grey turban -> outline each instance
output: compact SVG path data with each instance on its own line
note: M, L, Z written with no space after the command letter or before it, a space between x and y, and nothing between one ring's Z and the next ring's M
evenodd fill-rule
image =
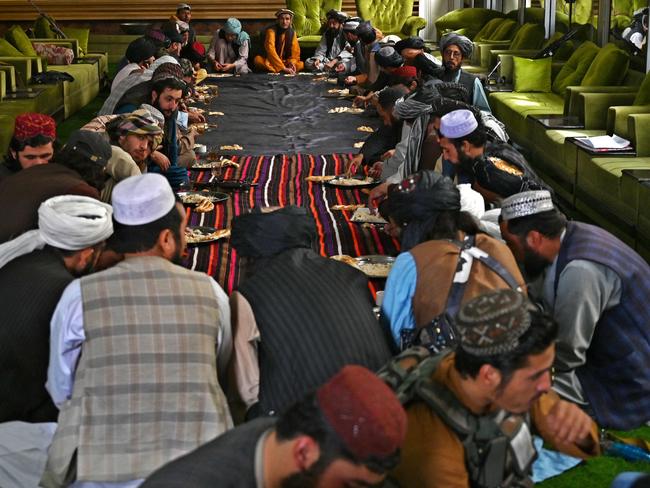
M89 197L73 195L62 195L50 198L41 204L38 210L38 229L25 232L17 238L0 245L0 269L16 258L48 245L60 249L71 251L81 250L104 241L113 234L112 211L111 206Z
M397 68L403 65L404 61L403 57L396 51L394 47L390 46L386 46L378 50L375 55L375 60L377 64L381 67L386 68Z
M453 33L449 33L441 38L440 43L440 49L442 53L450 45L454 44L458 46L462 54L464 59L470 58L472 54L473 49L473 45L472 41L468 38L464 36Z

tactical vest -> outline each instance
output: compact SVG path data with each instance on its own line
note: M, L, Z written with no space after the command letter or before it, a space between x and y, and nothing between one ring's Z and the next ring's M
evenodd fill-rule
M533 487L530 477L533 462L537 456L531 434L529 416L514 415L503 410L484 416L477 416L464 406L448 388L432 379L434 373L442 361L452 352L448 350L433 355L424 347L413 347L398 355L379 371L378 376L390 386L404 405L417 400L425 402L445 424L455 432L464 447L466 467L472 488Z

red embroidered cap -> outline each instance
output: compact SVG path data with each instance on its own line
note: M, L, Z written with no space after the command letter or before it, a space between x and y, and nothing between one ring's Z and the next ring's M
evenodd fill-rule
M56 137L56 123L54 119L48 115L37 113L24 113L17 116L15 120L14 136L17 140L22 141L29 139L38 135L42 135L50 138L54 140Z

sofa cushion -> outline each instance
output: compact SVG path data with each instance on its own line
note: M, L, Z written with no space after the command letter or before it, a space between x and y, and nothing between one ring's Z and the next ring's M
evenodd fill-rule
M20 51L23 55L28 56L37 56L36 52L33 47L30 40L26 34L20 26L14 25L6 32L5 37L8 41Z
M552 61L551 57L539 59L530 59L516 56L513 58L514 68L514 92L545 92L547 93L551 91L551 68Z
M90 30L89 28L78 28L66 27L64 31L67 37L72 39L76 39L83 54L86 54L88 51L88 45Z
M641 85L640 86L636 96L634 100L633 105L650 105L650 76L646 75Z
M36 38L49 39L57 38L55 32L51 28L49 22L43 16L39 16L36 20L34 24L34 33Z
M500 23L494 31L491 36L488 40L493 41L508 40L513 38L518 26L517 22L513 20L509 19L505 19Z
M575 45L573 41L569 41L563 43L560 47L553 52L553 56L554 61L568 60L575 50ZM555 32L550 38L543 42L542 48L546 48L561 38L564 34L561 32Z
M474 37L475 42L481 41L487 39L491 39L491 36L499 25L505 20L501 18L494 18L487 22Z
M526 23L520 27L513 39L509 48L510 50L531 49L538 49L543 42L545 33L543 25L538 24Z
M610 43L603 47L598 53L593 60L582 80L581 86L617 86L621 84L626 75L629 65L629 55L615 45Z
M647 158L625 157L592 157L581 151L578 158L578 187L582 195L589 195L590 199L596 201L620 219L630 224L634 222L636 217L636 209L632 206L627 204L621 192L622 174L623 169L648 169Z
M552 91L557 94L563 96L567 86L579 86L591 63L598 53L600 49L598 46L590 41L586 41L574 52L564 65L554 80L552 87Z
M68 65L72 63L74 59L74 53L72 49L53 44L41 43L34 43L34 48L39 56L46 57L48 65Z
M479 32L482 26L492 19L505 17L504 14L496 10L481 8L460 8L447 13L438 18L435 22L436 30L439 37L443 35L446 31L461 29L466 29L466 35L472 37Z
M10 42L5 39L0 38L0 56L7 57L22 57L25 55L10 43Z

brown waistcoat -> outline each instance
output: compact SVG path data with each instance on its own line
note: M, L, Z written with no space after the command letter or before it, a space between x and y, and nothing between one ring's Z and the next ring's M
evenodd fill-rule
M417 327L425 326L444 311L458 261L459 249L455 244L446 240L432 240L418 245L409 251L415 259L417 274L416 288L412 303L415 321ZM498 275L481 262L475 259L470 272L470 276L465 286L462 304L481 294L494 289L509 288L508 284ZM525 290L524 281L513 255L505 244L485 234L477 234L475 242L476 247L484 251L504 266Z

